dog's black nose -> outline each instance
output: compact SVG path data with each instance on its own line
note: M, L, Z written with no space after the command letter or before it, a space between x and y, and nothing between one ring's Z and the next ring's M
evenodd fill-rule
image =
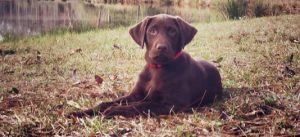
M167 49L167 45L163 44L159 44L156 46L157 50L162 51L166 50Z

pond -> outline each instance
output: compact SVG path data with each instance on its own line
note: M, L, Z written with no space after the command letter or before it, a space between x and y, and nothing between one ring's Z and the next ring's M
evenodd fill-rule
M11 34L22 36L25 35L38 35L45 32L54 31L58 29L63 29L79 31L95 28L109 28L121 26L128 26L138 22L146 16L160 13L164 13L181 16L189 22L211 22L219 19L221 15L217 11L212 8L208 8L191 7L187 6L183 7L167 5L147 4L125 4L123 3L107 4L102 3L98 4L93 4L80 0L64 0L60 1L54 0L0 0L0 35Z

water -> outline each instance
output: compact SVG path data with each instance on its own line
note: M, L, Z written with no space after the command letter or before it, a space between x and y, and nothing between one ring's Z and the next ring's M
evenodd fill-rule
M168 6L152 5L134 5L112 4L100 4L96 6L88 3L86 3L81 0L58 1L50 0L0 0L0 35L10 34L19 35L38 35L44 32L52 31L58 29L76 30L80 31L92 28L102 28L122 26L127 26L136 23L146 16L161 13L165 13L174 15L178 15L190 22L208 22L214 19L214 16L209 8L201 9L188 7L184 8Z

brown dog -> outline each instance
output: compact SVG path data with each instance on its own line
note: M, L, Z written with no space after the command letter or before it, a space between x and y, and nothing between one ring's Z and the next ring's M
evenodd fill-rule
M166 115L172 112L182 112L194 107L199 107L204 105L213 103L216 99L220 99L222 95L222 87L220 75L217 69L209 63L204 61L196 61L190 57L191 56L181 50L193 39L193 38L197 31L196 29L180 18L164 14L157 15L148 17L129 30L130 35L136 43L142 47L146 46L147 50L145 54L146 65L141 73L140 72L139 78L132 92L127 96L122 97L111 102L105 102L100 104L96 107L85 111L72 113L68 116L82 117L86 115L90 116L100 114L102 114L106 117L111 117L117 115L128 117L134 116L139 114L162 115Z

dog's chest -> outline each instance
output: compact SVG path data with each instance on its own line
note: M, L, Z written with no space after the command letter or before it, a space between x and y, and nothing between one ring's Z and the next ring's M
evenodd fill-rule
M180 92L182 91L186 91L187 90L185 84L186 86L185 81L181 75L180 74L176 75L173 74L175 73L168 73L165 72L161 73L156 73L156 74L151 76L151 78L149 82L147 82L146 91L148 96L152 98L153 97L157 98L160 97L167 97L175 95Z

